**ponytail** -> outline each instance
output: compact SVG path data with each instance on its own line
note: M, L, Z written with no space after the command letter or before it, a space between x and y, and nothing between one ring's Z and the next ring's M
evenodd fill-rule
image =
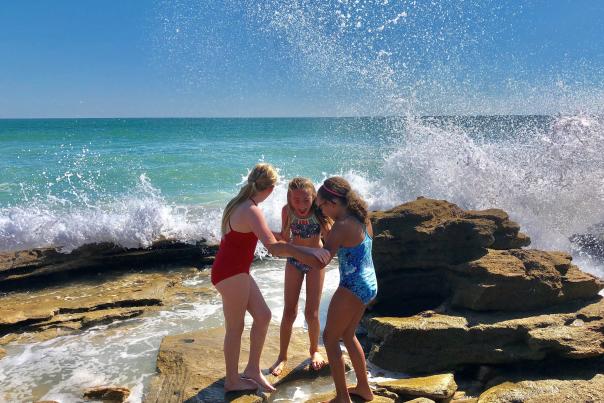
M221 231L222 235L226 234L228 225L230 218L236 207L248 199L252 198L257 193L275 185L278 178L277 172L272 165L265 163L258 163L252 170L248 176L246 184L241 188L239 192L227 205L224 210L221 225Z

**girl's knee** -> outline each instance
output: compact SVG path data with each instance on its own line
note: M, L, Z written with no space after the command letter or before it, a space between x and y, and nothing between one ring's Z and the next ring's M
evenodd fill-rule
M356 337L355 332L351 332L353 333L351 334L348 332L347 332L342 336L342 340L343 340L345 344L350 344L354 343Z
M310 309L306 308L305 311L305 318L307 323L319 321L319 314L318 309Z
M256 313L253 317L255 323L268 326L272 317L271 310L267 308L262 310L261 311Z
M297 306L293 306L295 307L285 307L283 311L283 320L287 321L288 322L294 322L297 316Z

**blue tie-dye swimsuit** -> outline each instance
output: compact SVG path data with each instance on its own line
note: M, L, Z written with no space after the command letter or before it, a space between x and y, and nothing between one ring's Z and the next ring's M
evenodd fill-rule
M365 238L359 245L352 247L340 247L338 253L340 277L340 281L339 286L343 287L349 290L359 298L365 305L372 301L377 296L377 281L371 254L372 248L372 240L365 227Z

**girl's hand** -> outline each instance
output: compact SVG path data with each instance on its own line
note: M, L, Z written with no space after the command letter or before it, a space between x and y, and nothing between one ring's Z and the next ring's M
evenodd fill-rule
M327 250L322 248L312 248L311 252L315 258L319 260L322 264L327 265L330 261L332 257L331 253Z

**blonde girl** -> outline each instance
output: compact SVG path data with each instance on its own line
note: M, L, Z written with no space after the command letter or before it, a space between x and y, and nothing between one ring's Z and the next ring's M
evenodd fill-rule
M309 266L292 257L287 259L285 270L283 314L280 329L280 350L278 358L270 369L271 373L277 377L281 374L287 362L287 354L292 332L293 324L297 315L299 297L303 280L306 278L306 293L305 316L308 327L310 346L309 350L311 367L315 370L321 369L325 364L325 360L318 349L320 331L319 312L319 306L323 285L325 270L314 270ZM322 247L321 237L326 237L332 222L316 208L315 201L317 195L314 185L309 179L297 177L289 182L287 196L287 203L282 209L282 226L280 238L295 245L316 248Z

